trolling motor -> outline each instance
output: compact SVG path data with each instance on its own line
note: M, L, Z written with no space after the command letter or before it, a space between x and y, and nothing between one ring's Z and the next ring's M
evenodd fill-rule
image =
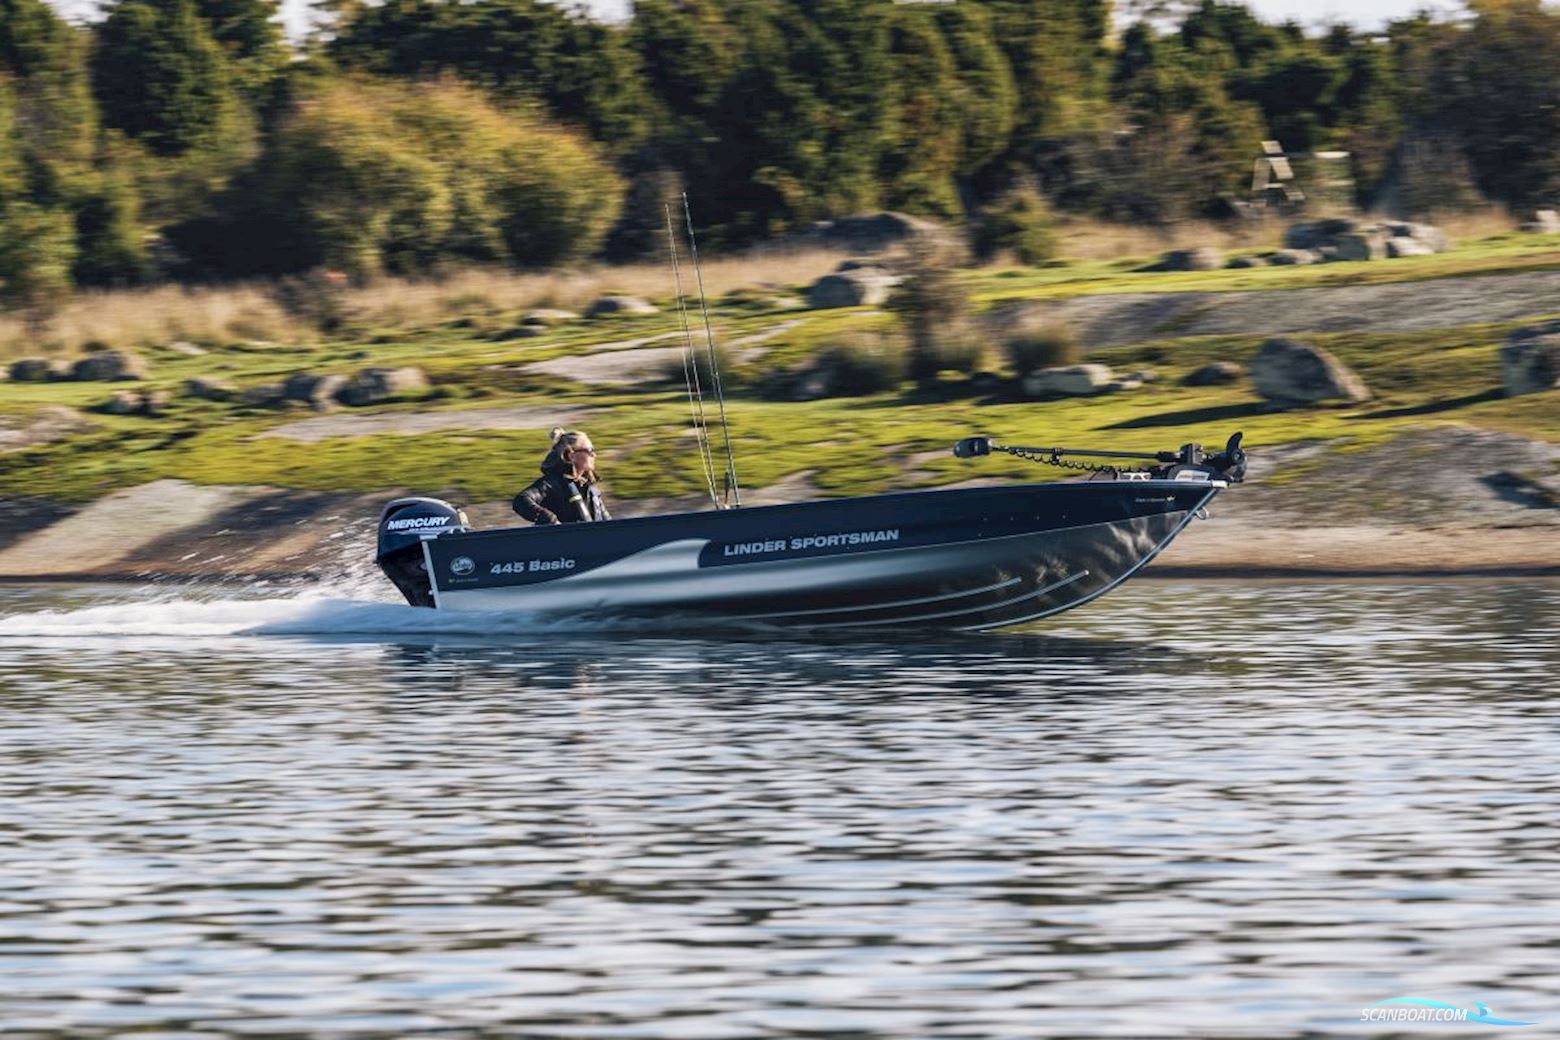
M1194 443L1184 445L1177 451L1164 451L1153 453L1004 445L987 436L961 439L953 446L953 454L960 458L975 458L999 452L1043 464L1098 473L1143 473L1154 479L1184 479L1195 474L1208 479L1218 479L1237 484L1245 479L1247 455L1241 444L1243 433L1238 432L1229 437L1223 452L1206 456L1201 445ZM1115 465L1070 461L1070 457L1149 460L1160 465L1130 469Z

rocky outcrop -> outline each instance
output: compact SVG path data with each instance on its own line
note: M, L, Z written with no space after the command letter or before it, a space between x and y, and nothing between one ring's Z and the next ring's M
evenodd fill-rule
M959 235L944 226L933 221L893 211L884 211L850 216L814 224L802 237L813 243L857 253L875 253L897 248L928 250L945 254L955 254L963 251Z
M1225 361L1217 361L1200 367L1183 378L1182 385L1196 387L1231 384L1239 380L1244 374L1244 368L1235 362Z
M7 373L10 380L18 382L40 382L60 378L62 374L59 362L39 357L29 357L14 361L8 368ZM63 374L68 375L68 368Z
M169 394L162 390L123 390L115 393L106 401L98 406L98 411L112 415L139 415L155 417L165 414L170 398Z
M899 280L882 268L860 267L849 270L836 272L822 277L807 290L807 303L811 309L826 309L857 306L877 306L884 303Z
M613 295L599 298L591 303L584 312L586 318L622 316L652 315L658 313L658 309L646 300L636 297L621 295Z
M398 368L371 368L360 371L343 385L336 396L343 403L354 406L361 406L382 403L396 397L426 390L430 386L425 374L421 368L410 366Z
M71 378L78 381L105 381L138 380L146 378L147 368L144 359L134 353L116 350L106 350L92 353L76 361L71 370Z
M338 375L321 375L305 372L298 372L288 377L282 385L284 399L308 404L314 411L329 411L337 406L336 398L348 384L346 377Z
M1268 259L1271 266L1301 266L1313 264L1321 260L1320 254L1316 250L1297 248L1287 248L1276 251Z
M1504 390L1508 397L1553 390L1560 386L1560 320L1542 325L1514 331L1509 335L1500 352Z
M1229 269L1249 269L1270 266L1271 258L1267 255L1246 255L1231 258L1225 266Z
M1257 393L1265 399L1281 405L1298 405L1328 400L1363 401L1370 399L1370 392L1360 377L1326 350L1290 339L1274 338L1263 342L1251 367L1251 374Z
M1450 240L1443 230L1433 225L1403 221L1369 222L1345 217L1296 223L1287 229L1284 238L1285 249L1307 251L1320 260L1361 261L1438 253L1450 248Z
M1100 364L1087 363L1075 365L1040 369L1025 375L1022 385L1025 395L1032 397L1090 396L1103 393L1115 388L1116 379L1110 367Z
M28 416L0 416L0 452L11 451L60 440L99 428L72 408L52 405L41 407Z
M1560 234L1560 212L1552 209L1535 210L1530 220L1520 225L1520 230L1531 233L1552 234Z
M185 394L202 400L219 401L233 400L237 395L235 388L230 384L218 379L207 377L195 377L186 381L184 385Z
M1146 270L1164 272L1208 271L1217 270L1224 266L1223 254L1218 250L1208 247L1199 247L1191 249L1168 251L1154 264Z

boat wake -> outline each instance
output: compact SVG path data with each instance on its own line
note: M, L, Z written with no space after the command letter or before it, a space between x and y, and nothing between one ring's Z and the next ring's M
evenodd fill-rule
M501 613L445 613L398 604L313 594L291 598L243 599L186 598L91 605L72 609L48 609L0 615L0 639L71 639L153 637L196 638L257 636L262 637L469 636L503 639L545 631L559 624L559 620L510 611Z

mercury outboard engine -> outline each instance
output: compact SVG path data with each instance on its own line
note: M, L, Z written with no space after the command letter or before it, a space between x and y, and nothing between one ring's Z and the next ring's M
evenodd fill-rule
M413 607L435 607L422 545L426 538L469 529L464 512L441 500L417 497L397 499L384 507L379 522L376 562Z

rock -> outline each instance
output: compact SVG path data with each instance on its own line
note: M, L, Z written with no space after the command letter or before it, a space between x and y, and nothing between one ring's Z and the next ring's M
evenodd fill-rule
M50 380L53 376L56 363L47 358L31 357L16 360L8 367L8 376L12 381L23 382L38 382Z
M1360 229L1360 223L1352 218L1330 218L1321 220L1297 223L1285 230L1284 247L1292 249L1316 249L1329 244L1338 237L1354 233Z
M1033 397L1072 396L1087 396L1105 392L1115 380L1112 370L1106 365L1086 363L1075 365L1041 369L1030 373L1023 379L1023 389L1026 395Z
M1309 248L1286 248L1276 252L1269 257L1268 261L1271 266L1301 266L1317 263L1321 258L1318 252Z
M1552 209L1536 210L1532 216L1531 220L1520 225L1520 230L1531 233L1552 234L1560 234L1560 212Z
M165 414L171 396L164 390L123 390L115 393L106 401L97 407L103 413L114 415L143 415L155 417Z
M1187 250L1173 250L1165 253L1157 263L1149 269L1166 272L1205 271L1221 269L1224 263L1222 255L1219 251L1210 247L1199 247Z
M238 398L241 403L254 407L273 407L282 404L286 399L286 393L283 384L263 384L247 388L241 391Z
M1256 256L1248 255L1232 258L1225 266L1230 269L1247 269L1264 267L1269 265L1269 258L1265 256Z
M1390 222L1382 226L1395 239L1407 239L1426 246L1431 253L1445 252L1451 245L1450 239L1440 227L1428 224L1412 222ZM1401 255L1425 255L1420 253L1409 253Z
M72 369L72 379L79 381L101 381L138 380L146 378L147 371L145 361L137 355L126 351L106 350L90 354L76 361Z
M359 406L381 403L394 397L427 389L429 384L424 372L418 368L409 366L398 368L371 368L360 371L340 388L337 399L348 405Z
M238 393L232 385L223 381L206 377L195 377L186 381L184 385L185 392L190 396L205 400L218 401L225 401L233 399Z
M1200 367L1183 378L1182 385L1189 386L1208 386L1229 384L1238 381L1244 374L1244 368L1239 364L1228 361L1216 361Z
M490 341L501 342L540 337L546 334L547 326L541 325L520 325L496 331L487 337Z
M1404 257L1432 255L1437 251L1427 244L1416 239L1405 237L1391 237L1386 242L1386 253L1389 258L1400 258Z
M1138 389L1143 385L1142 381L1134 378L1127 377L1111 381L1103 388L1102 392L1120 392Z
M997 373L985 370L972 373L969 379L969 387L973 392L987 394L999 392L1006 383L1004 377Z
M1387 245L1388 237L1383 233L1375 231L1368 231L1359 233L1340 235L1333 240L1332 247L1335 251L1335 259L1342 261L1363 261L1383 259L1387 256Z
M298 372L288 377L283 384L283 395L285 399L305 403L316 411L328 411L336 408L336 397L347 384L347 379L339 375L318 375L306 372Z
M883 212L855 215L817 223L804 236L826 245L858 253L875 253L898 247L924 248L951 255L963 252L960 236L937 222L897 212Z
M579 320L581 315L572 311L557 309L544 309L531 310L523 318L521 324L525 326L537 326L548 327L573 321Z
M1320 247L1312 251L1316 259L1316 262L1323 263L1334 262L1343 259L1337 246L1333 245L1329 245Z
M802 373L791 386L786 396L789 401L804 402L824 399L830 395L834 381L834 373L831 369L815 368Z
M807 292L807 304L813 309L825 309L858 306L878 306L887 300L893 287L898 284L898 279L879 270L863 268L824 276L812 285Z
M1551 390L1560 387L1560 320L1538 326L1514 331L1507 338L1500 351L1504 389L1508 397Z
M658 313L658 309L647 301L640 298L628 296L605 296L594 301L586 308L584 315L588 318L617 315L649 315Z
M855 270L869 269L874 270L882 270L882 263L876 260L868 258L850 258L839 263L835 269L835 273L840 273Z
M167 408L171 401L171 395L165 390L158 389L141 392L141 413L150 416L160 416L166 413Z
M1252 379L1258 394L1265 399L1285 404L1305 404L1324 400L1341 399L1356 402L1369 400L1370 392L1361 378L1326 350L1286 338L1274 338L1263 342L1251 367Z
M1125 378L1131 380L1136 380L1140 383L1147 384L1157 383L1161 381L1162 377L1158 372L1148 369L1144 369L1128 374Z
M100 405L98 410L106 414L115 415L131 415L139 411L141 407L141 398L139 394L128 390L115 392L109 399Z
M205 356L208 351L192 343L184 341L177 341L167 345L166 349L170 352L184 356L191 357Z

